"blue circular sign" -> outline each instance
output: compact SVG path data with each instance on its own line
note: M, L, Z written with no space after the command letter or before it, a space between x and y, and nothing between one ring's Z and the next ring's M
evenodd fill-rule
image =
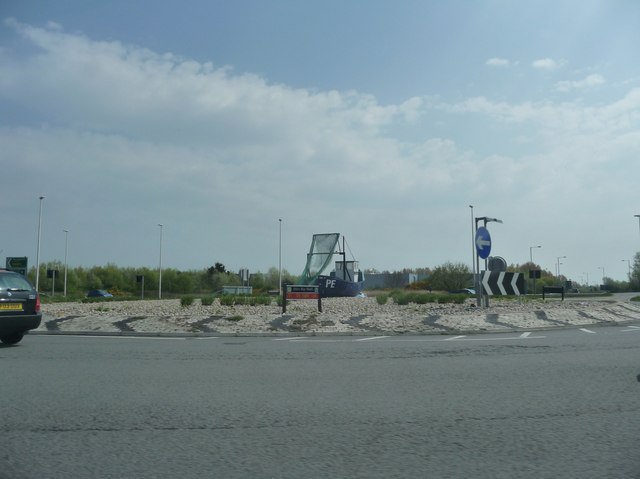
M477 253L480 258L485 259L489 256L491 249L491 238L488 230L485 227L481 227L476 230L475 243Z

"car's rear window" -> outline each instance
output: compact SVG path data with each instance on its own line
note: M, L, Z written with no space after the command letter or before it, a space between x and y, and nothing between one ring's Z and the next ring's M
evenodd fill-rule
M32 290L33 288L29 282L22 276L18 274L0 274L0 289L13 289L28 290Z

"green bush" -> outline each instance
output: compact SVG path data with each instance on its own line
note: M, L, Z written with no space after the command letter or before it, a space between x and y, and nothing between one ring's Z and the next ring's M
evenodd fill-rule
M386 294L380 294L376 296L376 300L377 304L382 305L386 304L388 301L389 296Z
M213 296L209 296L201 298L201 304L204 306L210 306L214 303L215 299L215 297Z
M190 296L183 296L182 298L181 296L180 302L182 307L187 307L192 305L194 301L194 297Z
M235 303L235 296L229 295L223 295L219 297L220 301L220 304L226 306L233 306Z

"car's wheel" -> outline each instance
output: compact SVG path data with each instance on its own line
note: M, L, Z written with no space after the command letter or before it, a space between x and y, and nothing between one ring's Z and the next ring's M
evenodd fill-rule
M10 335L0 336L0 341L5 344L12 345L12 344L16 344L21 341L24 336L24 333L17 333Z

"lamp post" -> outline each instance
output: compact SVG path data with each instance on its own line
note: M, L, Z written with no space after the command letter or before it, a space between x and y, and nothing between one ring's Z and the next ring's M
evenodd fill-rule
M62 230L65 234L65 246L64 267L64 297L68 296L67 295L67 273L68 267L67 269L68 247L68 235L69 231L66 229Z
M560 264L561 266L560 259L568 258L566 257L568 256L560 256L562 257L557 257L557 266L556 273L557 271L557 276L558 282L560 279Z
M483 226L486 228L487 223L492 222L503 223L502 220L495 218L483 217L475 218L475 224L474 245L476 264L476 279L474 284L476 289L477 297L477 306L480 307L482 295L481 296L480 273L479 256L475 247L475 235L477 235L478 225L479 221L483 221ZM488 307L489 306L488 295L485 295L485 306ZM487 260L485 257L485 271L487 268Z
M531 246L529 247L530 251L530 264L533 266L532 250L536 248L540 248L543 246L539 245L537 246ZM534 296L536 293L536 279L535 274L533 278L533 282Z
M637 217L639 221L639 232L640 230L640 214L637 214L633 216L636 217Z
M160 228L159 259L159 274L158 295L158 299L161 299L162 291L162 252L163 230L163 224L157 224Z
M537 246L532 246L528 247L530 248L530 262L533 263L532 254L532 250L535 248L540 248L543 246L539 245Z
M630 260L627 260L623 259L620 261L625 262L625 260L628 264L628 277L630 281L631 279L631 269Z
M470 210L471 214L471 233L472 255L472 269L474 284L475 286L475 276L476 272L475 267L475 256L476 252L475 243L475 234L474 223L473 210L474 206L473 205L469 205Z
M600 266L597 268L602 270L602 285L605 285L605 271L604 267Z
M281 265L282 251L282 220L280 217L279 222L279 262L278 260L279 268L279 287L278 292L279 290L279 296L283 295L282 294L282 269Z
M36 282L35 286L37 292L38 291L39 283L40 261L40 251L41 237L42 215L42 206L43 200L46 196L40 196L39 199L40 200L39 205L39 216L38 225L37 244L36 267Z

